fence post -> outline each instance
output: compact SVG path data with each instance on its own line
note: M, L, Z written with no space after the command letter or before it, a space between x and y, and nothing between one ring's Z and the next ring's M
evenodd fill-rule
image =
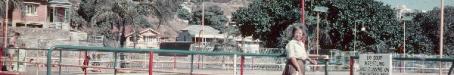
M83 67L84 75L87 75L87 68L89 64L89 60L88 53L86 50L84 54L84 58Z
M51 55L52 51L52 48L50 48L49 50L48 48L47 59L47 63L46 61L47 66L47 70L46 74L49 75L51 75L51 63L52 65L51 57L52 53Z
M240 60L241 58L240 63L240 75L244 75L244 64L245 60L244 56L241 56Z
M3 54L5 49L6 51L6 48L1 48L0 51L0 71L3 71L3 60L2 62L3 59Z
M59 75L63 75L61 73L62 68L61 70L62 57L62 50L59 50L59 64L58 62L59 70Z
M115 51L113 56L114 58L113 66L114 70L114 75L116 75L117 71L116 67L117 65L117 54L119 53L116 52Z
M238 75L236 74L237 72L237 54L234 54L234 58L233 67L234 71L233 69L234 73L233 75Z
M16 60L17 58L16 62L17 60L16 65L16 71L19 71L19 65L20 53L19 48L15 50L17 50L17 57Z
M154 75L152 74L153 72L153 66L154 62L153 64L154 54L152 49L149 53L150 53L149 56L149 75Z
M193 73L193 71L194 67L193 69L194 63L194 56L195 55L191 54L191 63L190 67L191 67L190 71L190 75L194 74Z
M328 73L328 69L329 59L325 59L325 75L330 75Z
M173 60L173 70L176 70L176 55L174 53Z
M354 57L350 57L350 75L354 75L354 64L355 60L354 62Z

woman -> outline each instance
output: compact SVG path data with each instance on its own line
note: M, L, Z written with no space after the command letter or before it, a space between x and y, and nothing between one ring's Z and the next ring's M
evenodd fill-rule
M304 66L306 62L304 61L307 60L311 61L311 63L315 63L315 61L311 60L309 57L307 51L306 53L305 44L302 42L306 40L305 34L302 29L298 27L294 27L292 31L293 37L292 35L292 40L288 42L288 43L286 46L287 57L287 61L286 66L284 70L283 75L304 75L305 66ZM297 73L299 74L296 74Z

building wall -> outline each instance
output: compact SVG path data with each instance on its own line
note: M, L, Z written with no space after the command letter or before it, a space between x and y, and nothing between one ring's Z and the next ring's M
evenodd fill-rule
M12 19L12 23L13 27L17 27L16 26L17 23L28 24L41 24L43 28L46 27L47 23L46 25L48 13L46 12L48 11L47 6L47 1L25 1L26 4L34 4L38 5L36 9L37 14L32 16L26 15L22 13L24 9L18 8L13 11Z
M247 44L246 42L243 46L240 42L239 47L240 45L242 49L245 50L246 53L259 53L260 46L258 42L247 42Z

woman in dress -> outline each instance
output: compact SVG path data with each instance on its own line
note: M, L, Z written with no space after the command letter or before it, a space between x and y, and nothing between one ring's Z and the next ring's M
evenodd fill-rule
M287 60L286 66L284 70L283 75L304 75L306 60L308 60L312 63L315 63L315 61L311 60L309 57L307 51L306 53L305 43L302 42L306 40L306 35L301 28L297 27L294 27L292 31L292 40L290 40L286 46Z

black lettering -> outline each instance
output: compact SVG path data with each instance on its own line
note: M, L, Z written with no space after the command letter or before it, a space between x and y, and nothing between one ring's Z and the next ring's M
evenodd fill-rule
M379 66L385 66L384 63L385 62L379 62Z

